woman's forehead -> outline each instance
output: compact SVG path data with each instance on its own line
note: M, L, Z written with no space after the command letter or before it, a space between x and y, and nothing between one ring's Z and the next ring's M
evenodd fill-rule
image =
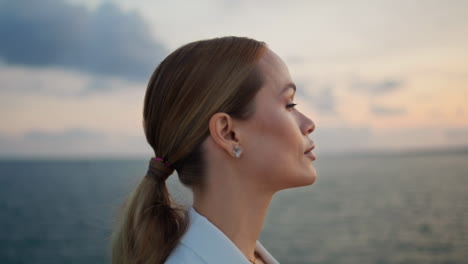
M259 65L262 72L265 78L265 80L274 90L275 94L281 93L286 85L292 82L288 69L286 65L280 57L271 50L267 49L268 50L264 54L259 61Z

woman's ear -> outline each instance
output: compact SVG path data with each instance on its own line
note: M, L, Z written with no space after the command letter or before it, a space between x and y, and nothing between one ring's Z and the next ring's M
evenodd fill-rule
M213 115L210 119L209 124L210 134L213 140L220 148L225 150L229 155L234 156L233 152L234 146L239 145L239 132L235 130L234 123L232 119L227 113L220 112Z

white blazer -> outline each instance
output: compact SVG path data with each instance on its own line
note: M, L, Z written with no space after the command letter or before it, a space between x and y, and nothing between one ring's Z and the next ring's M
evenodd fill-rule
M197 212L191 205L188 209L190 220L188 230L183 236L179 244L174 249L166 260L164 264L217 264L221 263L226 264L252 264L240 250L227 236L205 217ZM279 264L279 262L265 249L261 243L257 240L255 250L267 264Z

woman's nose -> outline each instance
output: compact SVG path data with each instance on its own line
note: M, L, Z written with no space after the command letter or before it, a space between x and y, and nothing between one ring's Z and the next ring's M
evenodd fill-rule
M316 125L315 124L311 119L304 115L303 114L304 118L303 125L305 133L305 135L307 135L311 133L315 130Z

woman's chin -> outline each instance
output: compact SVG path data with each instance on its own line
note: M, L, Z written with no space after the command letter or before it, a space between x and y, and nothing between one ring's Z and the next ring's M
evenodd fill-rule
M317 173L315 168L314 168L312 164L311 164L309 169L305 172L304 181L305 182L304 186L312 185L316 181L317 177Z
M314 184L317 178L315 168L312 168L312 171L308 170L307 172L303 172L303 174L299 175L297 175L293 182L290 182L288 187L286 188L294 188L308 186Z
M314 167L313 170L310 174L303 178L305 178L305 184L303 186L313 185L312 184L316 182L317 177L316 172Z

